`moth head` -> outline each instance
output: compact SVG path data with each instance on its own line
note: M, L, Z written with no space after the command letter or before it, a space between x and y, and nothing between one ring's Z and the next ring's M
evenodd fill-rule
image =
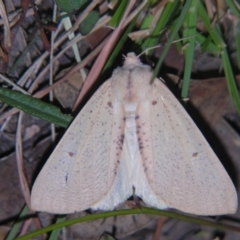
M131 52L129 53L125 56L124 57L125 59L124 66L128 66L132 65L134 66L138 65L136 66L142 65L141 61L139 59L136 55L135 53Z

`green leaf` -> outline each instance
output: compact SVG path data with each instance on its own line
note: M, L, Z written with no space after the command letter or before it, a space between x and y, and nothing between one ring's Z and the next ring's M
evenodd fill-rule
M36 98L21 93L17 91L3 88L0 88L0 100L11 106L15 107L27 113L40 118L48 121L55 124L66 128L69 124L71 122L72 118L71 116L62 114L59 108L56 107L50 104L44 102Z
M72 12L77 10L84 6L88 1L86 0L55 0L55 1L57 5L61 11L64 11L68 13L72 13Z
M93 28L97 22L99 18L99 12L94 10L92 11L91 11L81 24L79 26L79 30L82 35L87 35Z
M124 13L125 9L126 9L129 2L130 1L122 0L124 1L120 1L120 3L112 18L111 19L111 20L108 25L114 28L114 27L118 26L118 25L120 22Z

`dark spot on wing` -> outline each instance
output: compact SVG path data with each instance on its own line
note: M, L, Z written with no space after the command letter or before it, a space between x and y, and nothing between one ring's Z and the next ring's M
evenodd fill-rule
M68 153L71 158L74 154L72 152L68 152Z
M109 107L112 107L112 103L110 102L107 103Z
M114 170L113 171L116 176L117 174L118 167L120 163L120 162L119 158L115 163L114 166Z
M153 102L152 100L152 105L156 105L157 103L158 102L154 100Z
M68 178L68 172L65 177L65 181L67 184Z
M192 156L195 157L199 154L196 152L195 153L194 152Z
M124 139L124 134L120 135L120 136L118 140L118 141L122 146Z

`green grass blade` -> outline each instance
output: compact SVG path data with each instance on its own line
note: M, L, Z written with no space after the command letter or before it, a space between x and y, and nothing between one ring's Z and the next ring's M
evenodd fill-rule
M159 72L164 59L172 43L177 35L177 34L179 30L182 25L183 22L190 7L192 0L187 0L185 3L184 7L183 7L180 15L179 16L175 26L169 38L169 40L164 49L158 61L154 70L153 79L157 76Z
M129 2L130 1L124 0L119 2L121 3L120 4L115 12L108 25L112 27L114 27L118 26L121 20L127 6Z
M240 100L239 93L235 80L233 72L231 66L228 54L226 49L225 48L222 52L221 56L222 58L224 70L226 78L228 89L229 92L231 97L235 104L239 114L240 114Z
M240 68L240 36L240 13L239 11L232 0L226 0L226 4L228 5L231 10L231 11L234 16L232 17L236 18L232 20L233 22L234 31L235 39L236 50L237 56L237 60L238 68Z
M208 52L216 56L219 56L219 50L215 44L211 40L211 38L207 38L204 36L200 34L197 34L196 37L196 41L201 47L201 51L204 52Z
M204 8L203 4L199 1L198 6L198 14L203 22L203 23L207 30L210 35L210 36L212 40L216 45L219 50L219 54L225 48L225 44L223 40L219 35L216 30L216 29L212 27L211 23L205 8Z
M155 46L158 40L159 35L160 31L164 28L169 21L170 17L175 15L175 11L178 9L179 5L179 1L174 1L172 2L168 2L165 7L162 14L161 15L157 24L150 37L147 38L143 43L141 47L141 49L142 51L148 48ZM151 50L147 53L150 55L151 55L153 50Z
M235 33L235 43L236 47L237 59L237 63L239 70L240 68L240 43L239 45L240 41L240 23L239 19L236 20Z
M193 0L190 7L187 15L184 21L183 39L184 38L186 38L186 40L182 40L184 44L188 44L185 50L184 51L185 60L184 73L182 90L181 95L182 98L187 98L188 94L189 87L191 75L193 61L195 46L196 30L197 14L198 0Z
M53 230L49 238L49 240L57 240L59 235L62 228L58 228L54 230ZM66 220L66 216L58 216L56 223L56 224L64 222Z
M127 215L132 214L150 214L164 216L184 221L202 225L213 227L215 228L228 230L240 232L239 227L231 226L226 224L222 224L218 222L214 222L214 221L201 218L198 217L188 216L178 213L164 210L160 210L152 208L143 207L140 209L130 209L118 210L93 214L78 218L68 220L64 222L57 223L41 229L35 231L20 237L15 240L27 240L31 238L35 237L44 233L49 232L58 228L61 228L73 225L74 224L100 219L111 217Z
M229 7L234 15L238 18L240 18L240 14L239 11L234 3L234 1L232 0L225 0L226 3Z
M17 235L18 235L23 223L23 221L16 221L12 227L11 230L8 235L6 239L4 240L11 240L15 239ZM26 216L29 210L28 209L27 205L25 205L20 214L18 218L19 219L20 219Z

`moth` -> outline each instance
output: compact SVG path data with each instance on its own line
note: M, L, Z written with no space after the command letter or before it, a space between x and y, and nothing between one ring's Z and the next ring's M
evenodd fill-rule
M31 197L31 205L34 210L60 214L71 213L88 209L111 210L133 195L133 189L136 196L140 197L146 204L159 209L173 208L188 213L200 215L217 215L235 213L237 206L237 194L230 178L215 154L193 121L171 92L160 80L156 79L152 82L152 71L150 67L141 63L134 53L129 53L126 57L124 66L116 69L111 78L104 83L96 92L77 116L53 152L38 176L33 187Z

